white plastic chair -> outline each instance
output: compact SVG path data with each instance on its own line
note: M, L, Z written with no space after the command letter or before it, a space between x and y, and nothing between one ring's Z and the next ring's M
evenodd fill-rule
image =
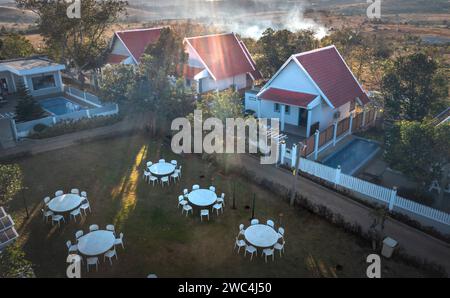
M266 224L271 227L274 228L275 224L272 220L267 220Z
M86 209L87 211L88 209L90 213L91 211L90 204L91 203L87 202L85 203L80 206L80 210L84 212L85 216L87 215Z
M192 190L197 190L201 187L200 186L196 184L192 186Z
M151 176L151 172L146 170L144 170L143 177L146 182L149 182L149 177Z
M82 219L81 209L79 208L76 209L70 212L70 217L72 218L73 216L75 223L76 221L76 216L80 216L80 219Z
M146 163L147 168L151 167L153 164L153 162L149 161Z
M124 250L123 237L123 233L121 232L119 236L119 238L116 238L114 244L115 246L120 245L121 245Z
M181 207L180 206L184 207L187 203L188 205L188 201L184 199L184 197L185 196L181 195L178 198L178 203L177 208Z
M55 197L57 197L62 195L65 193L61 190L59 190L55 192Z
M41 209L41 211L43 215L43 221L48 222L48 218L52 216L53 215L55 214L53 212L49 210L47 211L43 209Z
M238 237L242 235L244 235L245 231L244 228L244 224L240 224L239 227L239 232Z
M68 249L69 254L72 253L76 253L78 252L78 248L76 244L72 245L72 243L69 239L66 243L66 245Z
M84 235L84 231L82 230L80 230L75 233L75 237L77 240Z
M200 217L202 222L203 217L207 217L207 218L209 222L209 210L205 209L202 209L200 212Z
M94 265L96 266L96 271L98 271L98 267L99 261L98 257L91 257L87 258L87 272L89 272L89 266Z
M251 259L249 260L252 260L253 256L257 251L257 250L254 246L248 245L246 245L244 256L245 257L247 253L251 254Z
M154 187L156 182L157 183L158 182L158 178L155 176L150 175L149 178L149 184L151 181Z
M255 225L259 224L259 220L257 219L252 219L251 221L251 225Z
M284 235L285 231L284 228L280 227L279 226L278 232L278 236L279 240L280 238L284 239Z
M164 185L166 182L168 186L170 186L169 177L170 176L165 176L160 179L161 181L162 186L164 187Z
M184 189L183 191L183 195L187 198L189 193L188 189Z
M60 227L61 220L62 222L63 220L65 224L65 220L63 216L61 215L54 215L56 214L52 215L52 225L53 227L55 221L56 222L58 223L58 227Z
M99 226L96 224L91 225L89 227L89 231L91 232L99 230Z
M210 191L215 192L215 190L216 190L214 186L210 186L209 189Z
M44 201L44 205L47 206L50 201L50 197L46 196L48 197L45 197L43 201Z
M173 179L174 182L176 182L177 179L179 179L179 174L175 172L169 176Z
M218 216L219 214L219 209L222 213L223 215L223 205L221 203L217 203L213 205L213 212L215 209Z
M173 165L177 166L177 164L178 164L176 160L172 160L169 162Z
M182 173L182 166L180 165L176 170L175 168L175 172L179 174L179 175L181 179Z
M81 193L81 197L87 198L87 192L86 191L82 191Z
M282 243L277 242L274 246L274 249L278 251L279 251L280 257L282 257L282 251L284 254L284 250L285 242L283 239Z
M182 214L183 214L185 210L186 212L186 217L187 217L190 211L193 215L193 210L192 206L191 206L188 204L187 204L183 206L182 210Z
M241 248L246 246L246 244L244 240L239 240L236 236L236 239L234 248L235 250L237 246L238 247L238 251L237 253L239 254Z
M110 262L110 263L112 267L112 258L115 257L116 257L116 260L118 260L118 257L116 252L115 247L114 248L110 250L104 254L104 262L106 258L108 258Z
M224 200L225 194L223 193L222 192L221 197L217 198L216 202L217 201L219 203L223 204L225 207L225 203Z
M114 225L110 224L109 223L106 227L107 232L108 231L112 231L111 232L115 233L115 229Z
M71 194L75 194L79 195L80 192L79 189L73 188L75 189L71 189Z
M274 250L273 248L271 249L268 248L264 249L262 253L263 255L264 257L265 255L265 261L267 264L267 258L268 256L272 256L272 260L274 261Z
M165 159L161 159L160 158L159 163L165 163Z

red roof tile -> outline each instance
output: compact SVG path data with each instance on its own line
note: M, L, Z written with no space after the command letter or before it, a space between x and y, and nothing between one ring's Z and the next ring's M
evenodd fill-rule
M314 100L318 95L311 94L299 92L290 91L276 88L269 88L260 94L259 98L285 104L296 106L304 107L306 108L308 104Z
M333 46L328 47L299 54L294 56L298 61L306 70L313 80L331 102L334 107L337 108L353 100L358 97L364 105L370 101L367 95L362 89L348 68L335 47Z
M118 38L122 40L125 45L131 53L135 59L139 62L140 58L149 44L152 44L157 42L160 36L161 30L163 28L151 28L147 29L139 29L123 31L119 31L115 33Z
M189 38L186 39L188 43L192 46L206 65L212 76L217 80L219 80L235 76L241 74L251 73L255 70L252 65L251 59L248 58L244 49L234 33L227 34L213 35Z
M124 60L128 58L128 56L121 55L115 54L109 54L107 58L107 59L106 63L111 64L119 64Z

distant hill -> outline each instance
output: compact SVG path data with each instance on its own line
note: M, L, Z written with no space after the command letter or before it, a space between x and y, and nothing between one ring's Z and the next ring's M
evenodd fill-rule
M5 6L1 5L0 8L0 23L33 23L36 19L36 15L33 13L29 11L23 11L11 6Z

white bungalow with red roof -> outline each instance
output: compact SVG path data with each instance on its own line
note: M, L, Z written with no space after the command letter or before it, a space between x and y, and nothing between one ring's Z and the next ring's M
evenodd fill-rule
M219 34L186 38L184 40L187 52L189 56L188 62L184 69L184 74L187 86L191 86L194 80L196 82L198 94L216 90L222 90L233 87L238 90L247 89L253 87L255 80L261 79L261 73L256 69L256 65L244 43L233 33L228 33L224 34Z
M354 76L335 46L330 46L298 54L292 55L264 87L258 92L246 92L245 109L254 111L257 117L266 118L279 118L281 131L292 133L305 137L312 135L316 129L324 130L334 122L347 118L357 105L364 106L370 101L366 92Z
M157 28L136 29L120 31L115 31L111 44L111 52L107 58L107 64L128 64L135 65L139 64L140 59L148 45L156 43L159 39L162 27Z

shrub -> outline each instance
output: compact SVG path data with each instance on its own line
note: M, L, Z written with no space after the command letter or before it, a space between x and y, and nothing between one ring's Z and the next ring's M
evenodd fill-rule
M39 132L36 132L28 137L38 139L53 137L69 133L110 125L116 123L123 118L119 115L114 115L112 116L100 116L93 118L84 118L76 121L72 120L68 120L62 121L53 126L46 128Z

